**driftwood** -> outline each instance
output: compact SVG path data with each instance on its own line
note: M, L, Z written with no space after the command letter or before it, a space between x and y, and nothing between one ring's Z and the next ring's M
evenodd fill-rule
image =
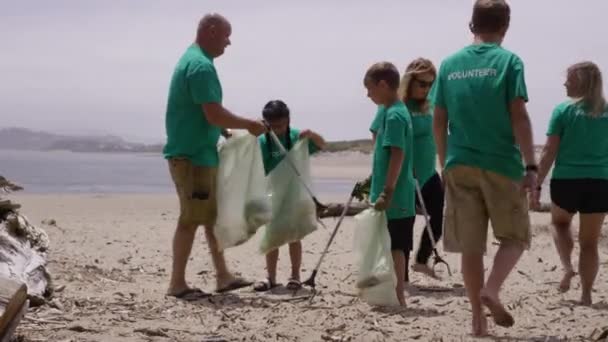
M45 231L30 224L25 216L18 212L19 205L0 197L0 276L26 285L28 297L32 305L42 305L51 294L51 285L50 276L46 269L49 240ZM0 176L0 191L8 192L21 189Z
M344 208L344 203L329 203L326 209L320 211L319 216L320 218L337 217L341 215ZM367 202L355 202L350 205L348 210L345 216L354 216L367 209L372 205ZM539 208L532 209L529 211L538 212L550 212L550 203L541 203ZM416 215L422 215L420 208L416 205Z
M27 310L28 303L27 298L27 285L13 281L3 277L0 277L0 342L9 342L17 326Z

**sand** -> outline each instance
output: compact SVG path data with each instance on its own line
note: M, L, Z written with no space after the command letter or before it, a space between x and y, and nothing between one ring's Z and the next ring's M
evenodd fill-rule
M171 241L177 215L177 198L173 195L52 194L48 195L19 194L12 197L23 206L22 211L32 223L44 227L51 239L49 266L57 292L51 304L31 309L16 333L26 341L373 341L471 341L469 304L463 289L458 255L444 253L453 270L452 278L440 267L441 282L412 272L406 295L408 308L396 310L370 307L356 298L352 248L353 218L346 219L317 277L317 295L309 302L309 289L292 293L281 287L268 294L255 293L249 288L195 302L187 302L165 297L171 262ZM534 234L532 247L523 257L504 287L503 298L517 321L510 330L490 324L491 340L551 341L587 338L608 324L608 241L601 241L601 264L592 308L575 304L580 295L579 281L575 277L571 291L562 295L556 290L561 274L561 267L551 239L548 214L533 213L532 217ZM327 177L364 178L369 172L369 156L343 154L316 158L313 173ZM259 238L259 233L250 242L226 251L230 268L249 278L259 279L265 276L264 258L257 253ZM187 274L192 285L211 292L215 287L213 272L203 232L198 232ZM304 240L303 278L308 277L337 220L326 219L328 230L320 229ZM281 248L278 279L285 284L290 271L287 249ZM486 265L490 262L497 247L490 238ZM320 195L324 201L344 201L344 196ZM418 217L415 235L420 236L423 219ZM56 219L57 226L42 225L44 219Z

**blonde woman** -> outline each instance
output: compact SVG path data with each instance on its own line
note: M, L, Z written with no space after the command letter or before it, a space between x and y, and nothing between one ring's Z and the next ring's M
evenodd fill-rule
M414 174L420 185L423 198L430 217L430 223L433 234L433 238L436 242L441 238L443 217L444 195L441 179L436 171L436 150L432 130L432 106L428 98L429 93L436 76L436 69L430 60L423 58L418 58L411 62L406 69L399 88L399 97L406 105L411 116L414 135L414 144L413 164ZM413 270L437 279L437 277L432 268L427 265L432 252L432 245L429 234L425 230L422 235L417 253L415 262L412 266ZM370 129L374 137L382 118L377 114L373 124ZM406 269L409 262L409 256L406 256ZM409 281L408 271L406 270L406 281ZM416 195L416 205L420 205Z
M579 242L580 246L579 267L582 291L581 301L582 305L591 305L593 284L598 272L598 243L603 222L608 211L608 107L603 94L601 73L597 65L591 62L580 62L569 67L565 84L567 95L571 100L558 105L553 112L550 122L539 168L539 185L543 181L555 161L550 184L552 222L554 226L554 241L564 269L564 274L559 286L562 292L569 290L571 280L576 274L572 264L571 257L574 243L570 224L576 212L580 214ZM538 205L539 199L537 195L533 205Z

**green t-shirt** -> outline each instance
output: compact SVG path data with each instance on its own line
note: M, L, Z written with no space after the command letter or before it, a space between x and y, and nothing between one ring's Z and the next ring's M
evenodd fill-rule
M264 134L258 138L260 144L265 172L267 174L271 172L284 158L279 149L274 143L271 137ZM300 138L300 131L290 127L289 132L291 143L290 150ZM316 153L320 149L309 139L309 153L312 154ZM287 134L278 137L282 145L287 149Z
M403 150L405 156L390 205L387 214L387 219L395 219L415 216L415 188L413 174L413 132L411 119L407 108L403 102L398 101L389 107L380 106L374 122L377 120L376 138L374 149L370 195L370 201L375 202L384 188L391 155L391 146Z
M554 110L549 125L547 135L557 135L561 138L552 177L556 179L574 179L581 178L608 179L608 108L600 115L595 117L590 115L585 109L583 104L568 101L558 105Z
M412 103L408 102L407 106L411 115L412 125L414 134L414 138L413 142L415 151L413 157L413 164L415 175L422 187L436 172L436 155L437 151L433 135L433 124L432 107L429 107L428 111L424 113L420 112L416 103Z
M165 158L180 157L187 158L195 165L201 166L216 167L219 163L217 145L222 129L209 123L202 109L202 103L222 103L222 88L212 58L197 45L193 44L187 49L178 62L173 74L170 86L165 120L167 140L163 150Z
M414 174L422 187L436 172L436 147L433 135L433 126L432 107L430 107L427 113L420 113L417 109L416 103L408 103L407 107L410 114L413 131L413 144L415 152L413 154L413 164ZM382 123L384 112L383 107L380 105L370 127L371 132L376 133Z
M517 98L528 99L524 75L524 64L518 56L496 44L485 43L468 46L443 61L433 89L433 105L447 109L448 127L446 169L456 165L467 165L495 172L519 181L523 176L523 165L520 150L515 141L510 118L509 104Z

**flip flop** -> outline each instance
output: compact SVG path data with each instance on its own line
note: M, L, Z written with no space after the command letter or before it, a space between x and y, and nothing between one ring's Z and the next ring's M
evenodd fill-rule
M514 325L515 321L511 314L499 303L495 301L491 298L489 296L481 295L481 300L484 305L489 309L495 323L500 326L505 327L510 327Z
M302 287L302 285L300 281L296 279L290 278L292 279L289 279L286 285L286 287L288 290L295 291L300 290Z
M270 290L278 286L278 284L274 283L272 283L267 277L267 279L256 282L253 287L254 291L259 292L265 292Z
M254 283L253 282L246 280L242 278L237 278L234 280L228 285L220 289L215 290L218 293L223 293L232 291L246 287L250 286Z
M207 293L198 288L187 288L175 294L167 294L167 296L174 297L181 300L190 301L195 301L206 298L213 296L209 293Z

